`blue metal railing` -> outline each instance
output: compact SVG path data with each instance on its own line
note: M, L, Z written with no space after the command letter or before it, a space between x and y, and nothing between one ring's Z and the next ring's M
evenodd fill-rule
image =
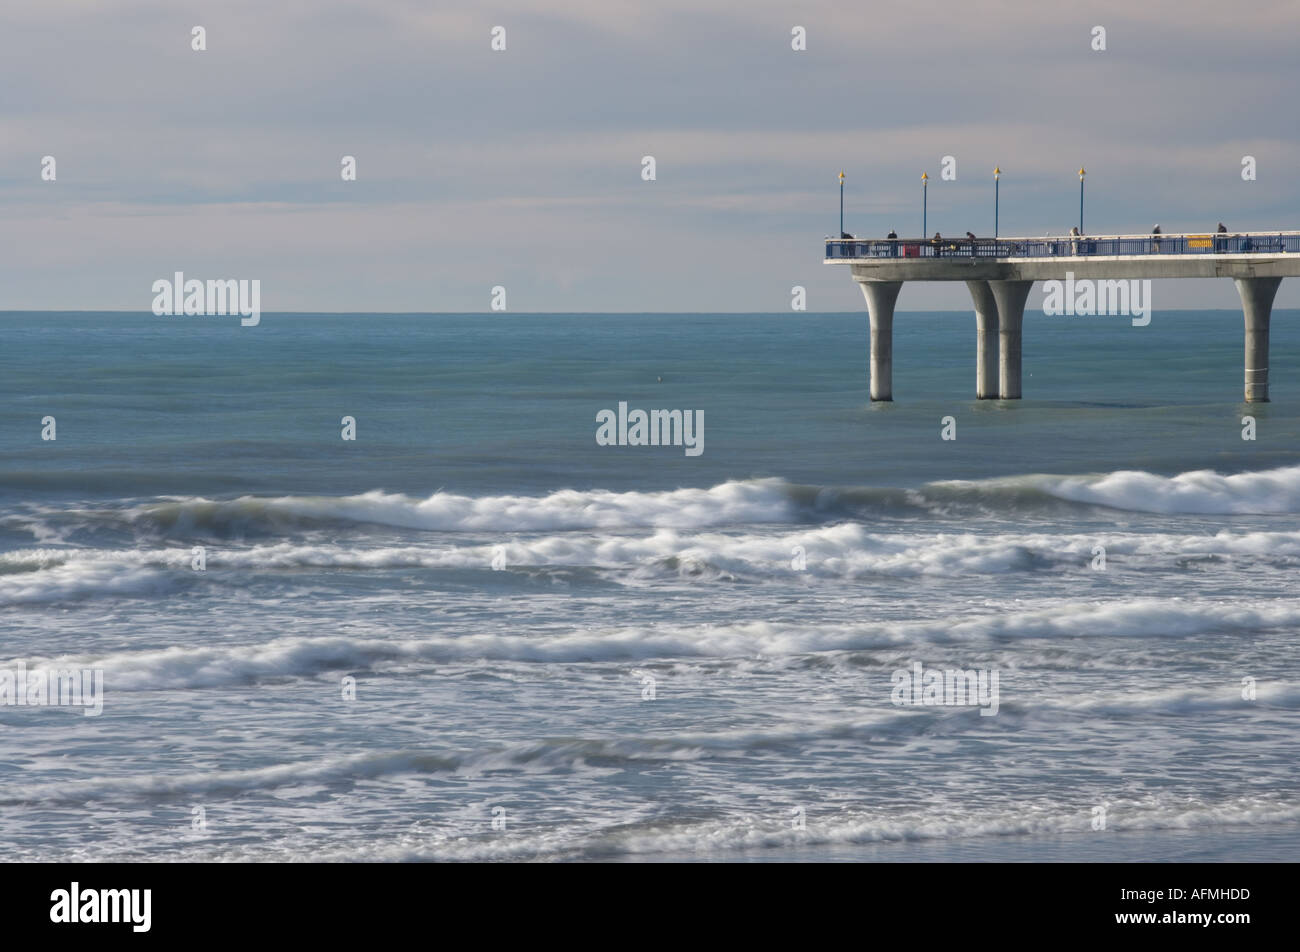
M826 259L900 258L1031 258L1219 254L1257 254L1300 253L1300 232L1271 232L1273 233L1078 237L1038 238L844 239L826 238Z

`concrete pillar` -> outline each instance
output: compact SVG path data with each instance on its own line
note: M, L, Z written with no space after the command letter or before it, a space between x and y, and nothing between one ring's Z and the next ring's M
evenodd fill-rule
M868 305L870 324L870 396L872 401L892 401L892 324L895 303L903 282L866 280L859 282Z
M1244 393L1246 402L1269 402L1268 381L1270 321L1273 302L1282 277L1264 278L1238 278L1234 279L1243 307L1245 328L1244 365Z
M998 369L999 349L999 326L997 304L987 280L967 280L967 285L974 304L977 328L976 353L976 399L996 399L999 394L999 373Z
M1012 280L989 281L997 305L999 345L999 395L1001 399L1020 399L1022 394L1021 383L1022 358L1021 351L1023 310L1034 281Z

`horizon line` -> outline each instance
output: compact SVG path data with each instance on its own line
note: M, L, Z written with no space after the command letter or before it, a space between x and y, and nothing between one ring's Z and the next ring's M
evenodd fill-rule
M261 311L261 316L278 315L286 316L337 315L412 316L525 315L586 315L607 316L630 315L791 315L828 315L837 314L867 315L867 308L849 310L797 311L716 311L662 310L640 311L609 310L575 311L568 310L542 311L509 310L505 311L416 311L299 310ZM222 316L205 314L191 315L155 315L149 310L117 308L13 308L0 310L0 316L29 313L50 314L111 314L138 315L171 319L190 317L196 318ZM969 314L974 312L973 308L899 309L894 313L938 313ZM1240 307L1197 308L1193 307L1162 307L1163 312L1192 311L1219 311L1240 314ZM1276 308L1275 310L1300 310L1300 308Z

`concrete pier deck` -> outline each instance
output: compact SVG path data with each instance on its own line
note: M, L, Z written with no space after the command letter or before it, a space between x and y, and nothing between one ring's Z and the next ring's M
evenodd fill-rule
M1268 346L1272 304L1283 277L1300 276L1300 231L1217 234L1174 234L978 239L826 239L825 264L848 264L867 301L871 331L871 400L892 400L892 333L894 308L903 284L908 281L966 281L976 316L976 397L982 399L1021 399L1021 337L1025 302L1034 281L1067 279L1105 281L1176 278L1231 278L1242 300L1245 330L1244 351L1244 395L1246 402L1268 402Z

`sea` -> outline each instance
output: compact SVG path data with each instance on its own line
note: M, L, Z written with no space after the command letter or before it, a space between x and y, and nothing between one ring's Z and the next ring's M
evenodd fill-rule
M975 324L970 312L898 313L894 326L894 403L868 401L867 314L265 314L250 328L231 316L0 312L0 857L7 861L1282 861L1300 849L1300 311L1274 312L1271 404L1243 404L1240 311L1158 311L1144 328L1124 318L1025 316L1023 401L975 401ZM698 447L598 442L599 416L620 408L691 413ZM84 691L32 692L32 672L79 672Z

